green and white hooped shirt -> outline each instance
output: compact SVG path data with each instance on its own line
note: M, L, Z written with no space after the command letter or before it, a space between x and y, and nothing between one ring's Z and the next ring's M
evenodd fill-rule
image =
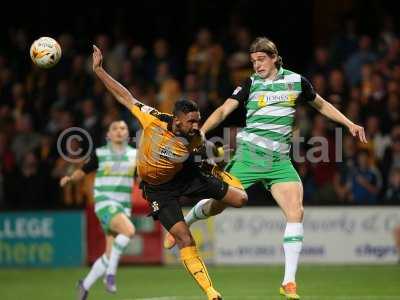
M130 216L132 204L131 203L132 192L136 167L136 162L137 150L127 145L122 153L117 153L113 151L110 145L107 145L96 149L94 153L91 156L89 162L83 166L82 170L86 173L96 170L94 188L95 210L96 212L105 207L111 205L118 205L122 207L127 215Z
M316 94L312 86L308 80L302 76L286 69L280 68L274 80L266 80L255 74L245 80L243 84L237 87L230 98L237 100L242 103L246 110L246 127L241 130L237 135L238 151L252 151L263 157L267 156L271 157L275 160L289 159L294 122L294 117L296 105L302 102L310 102L315 100ZM246 161L246 155L242 158Z

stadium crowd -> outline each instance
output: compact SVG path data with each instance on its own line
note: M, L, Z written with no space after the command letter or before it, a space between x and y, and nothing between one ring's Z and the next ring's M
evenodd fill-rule
M298 129L293 141L305 140L299 144L300 153L314 152L322 146L329 150L328 159L294 161L304 184L305 203L311 205L340 204L400 204L400 38L394 27L393 18L387 17L380 33L376 36L358 33L353 19L346 20L345 29L324 45L315 45L313 57L305 70L295 70L309 79L318 93L331 102L353 121L365 127L369 143L361 145L345 131L341 133L334 129L338 127L308 107L298 107L296 121ZM96 146L103 145L105 129L112 120L123 118L128 122L133 136L138 129L137 121L105 91L104 86L92 76L89 46L83 52L76 45L82 42L75 36L66 32L57 37L63 51L63 57L54 69L42 70L32 65L28 56L31 40L25 29L12 29L8 33L9 49L0 49L0 207L7 209L72 208L84 206L85 193L81 185L59 188L58 181L65 173L72 172L77 165L66 161L58 154L56 145L58 136L66 129L77 125L89 132ZM152 47L146 47L128 37L100 34L96 35L95 42L105 55L105 66L113 76L132 91L136 98L164 112L171 112L174 102L183 97L196 101L200 108L203 120L228 97L239 83L253 72L248 53L249 45L255 36L244 26L231 31L231 38L225 41L205 27L196 33L183 58L178 57L171 41L163 38L154 39ZM244 124L243 108L225 122L223 126L241 128ZM324 137L328 144L313 140L311 136ZM217 130L212 134L221 135L223 130ZM335 149L343 149L342 154L335 153ZM283 56L284 68L292 69L286 64ZM231 130L232 137L236 130Z

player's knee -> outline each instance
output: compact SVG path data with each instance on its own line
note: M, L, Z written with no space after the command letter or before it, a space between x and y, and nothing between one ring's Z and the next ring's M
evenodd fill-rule
M240 208L247 204L248 198L247 193L244 191L238 191L236 196L235 197L234 205L233 206L237 208Z
M132 226L128 228L127 229L125 233L125 235L131 239L132 239L135 234L136 231L134 226Z
M287 218L289 222L298 222L302 221L304 213L304 209L302 205L294 205L296 206L292 206L286 214L287 214Z

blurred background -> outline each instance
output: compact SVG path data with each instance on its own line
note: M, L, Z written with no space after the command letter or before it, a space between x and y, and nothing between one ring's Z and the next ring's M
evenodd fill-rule
M0 236L5 237L16 230L18 217L27 213L27 220L37 212L39 221L50 213L55 225L60 219L53 214L75 214L86 230L77 229L83 241L77 261L64 263L74 265L92 261L101 251L101 232L92 213L92 178L88 177L80 184L70 185L62 189L58 185L59 179L81 165L68 163L58 155L56 144L59 134L68 127L78 126L90 132L96 147L104 144L106 127L115 119L123 119L128 123L132 137L139 128L138 123L105 89L93 76L91 69L91 47L94 43L103 50L105 68L141 101L164 112L171 112L174 103L183 96L198 102L203 121L228 97L239 83L252 73L248 52L249 45L256 36L267 36L276 43L286 68L302 74L310 80L317 92L355 122L365 127L369 143L361 145L343 129L341 140L334 137L337 126L308 107L299 107L297 111L297 137L305 137L299 152L304 153L314 144L306 142L313 136L324 136L329 142L331 162L304 162L295 164L304 184L304 203L311 213L309 220L318 219L314 225L338 231L339 237L353 220L381 242L361 242L349 250L351 254L337 252L333 262L397 262L400 234L394 230L400 223L399 209L400 201L400 22L396 15L396 4L392 1L288 1L150 1L102 5L83 2L67 5L57 2L43 1L27 2L21 10L18 3L8 3L9 8L0 11L1 40L0 45L0 210L4 212L0 226ZM136 188L134 201L139 217L143 235L125 262L163 262L174 257L162 255L159 246L161 229L145 217L146 205ZM50 36L58 40L63 52L62 60L52 70L42 70L31 64L28 47L40 36ZM211 261L230 263L235 261L218 260L218 243L205 225L197 230ZM249 189L249 206L276 206L269 194L258 185ZM230 127L231 136L244 124L244 111L242 107L209 136L222 135L222 127ZM308 248L309 262L323 262L330 248L322 242ZM18 261L10 258L4 239L0 251L0 265L18 265ZM246 263L264 262L274 255L265 250L265 256L255 256ZM148 252L145 247L158 248L152 259L136 258ZM267 208L275 214L264 218L266 223L276 217L277 222L284 222L275 208ZM342 150L342 162L336 164L334 150L340 142ZM266 230L266 239L270 238L271 228L260 221L260 230ZM277 250L270 262L277 262L282 254ZM255 220L250 207L244 214ZM360 234L355 228L350 239ZM148 247L147 237L155 238ZM328 225L323 222L336 215ZM276 228L279 241L281 228ZM216 232L220 225L212 223ZM29 260L19 265L31 265ZM235 222L221 218L221 222Z
M310 80L319 94L332 103L352 120L365 126L369 141L368 145L360 145L343 131L343 163L303 163L297 166L305 184L305 204L398 204L400 179L400 127L399 86L400 74L398 21L391 13L394 7L391 2L371 1L329 1L323 4L318 1L281 1L275 4L247 1L212 2L202 1L189 1L179 4L152 1L133 5L123 4L110 10L88 4L64 7L56 14L50 2L29 3L17 14L11 14L5 10L1 11L2 40L0 54L0 145L1 163L0 206L6 209L73 208L85 206L84 197L78 192L66 192L57 188L57 181L71 166L60 160L55 147L59 133L72 126L78 126L89 131L97 147L104 143L104 132L111 120L121 118L127 121L133 136L138 128L137 121L105 91L104 87L91 75L91 44L96 43L105 53L105 66L115 78L130 89L139 100L164 112L170 112L177 98L186 97L199 103L203 121L229 96L237 85L252 72L248 54L249 43L257 36L266 35L276 42L285 67L300 73ZM306 142L301 145L301 151L307 151L309 136L323 136L329 138L331 149L335 149L334 128L339 125L331 123L307 107L299 107L297 115L297 125ZM63 57L55 69L41 70L31 64L28 50L32 41L46 35L56 38L62 46ZM244 125L244 109L235 112L220 128L208 136L222 135L222 127L240 127ZM374 188L367 190L353 179L359 174L357 168L361 160L366 160L369 180ZM248 204L266 205L266 195L256 187L255 199ZM31 192L28 197L20 193L19 185L23 183Z

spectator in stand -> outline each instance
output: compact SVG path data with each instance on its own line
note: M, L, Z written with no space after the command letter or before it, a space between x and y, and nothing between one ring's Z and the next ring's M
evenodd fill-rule
M400 167L399 167L392 169L389 176L389 182L388 187L384 196L384 204L395 205L396 205L400 204Z
M387 99L385 107L383 104L382 123L382 128L384 133L389 133L396 125L396 124L400 123L400 96L399 92L390 92Z
M182 97L186 99L189 99L197 103L198 106L202 117L203 119L210 114L209 109L209 105L206 92L200 88L200 83L198 75L195 73L190 73L185 76L184 85L184 89Z
M172 114L173 112L173 108L175 104L179 99L181 96L181 89L180 85L178 81L174 79L167 79L162 85L160 89L160 91L158 95L159 105L158 104L159 111L166 113Z
M213 47L212 36L211 32L207 28L203 28L199 30L199 31L193 44L189 48L187 54L187 70L190 72L196 72L200 75L202 75L207 71L210 52L209 50Z
M100 123L100 119L96 110L93 100L88 98L81 102L79 111L82 113L82 122L80 123L80 127L88 132L93 139L94 144L97 145L99 144L101 139L102 133L102 131Z
M6 188L10 174L14 170L15 164L15 159L13 154L9 148L8 138L4 132L0 132L0 208L6 206L6 202L5 193Z
M333 40L331 49L332 55L331 54L333 65L337 66L341 64L349 58L357 49L358 40L357 29L357 25L355 19L350 17L345 17L347 18L340 23L344 26L338 32L338 34Z
M322 46L317 46L314 51L314 57L312 63L309 65L308 70L306 74L310 79L312 75L316 74L320 74L324 76L327 79L331 71L332 65L330 61L330 54L328 51L328 49Z
M25 87L22 83L18 82L12 85L12 97L13 107L12 114L15 119L16 119L20 118L23 114L30 113L30 108L28 107L30 103L27 101L25 91Z
M380 118L376 115L371 115L367 117L366 124L366 132L368 143L364 145L368 148L373 156L373 160L375 163L379 161L383 158L386 148L390 145L390 138L388 135L384 135L381 131L380 122ZM361 143L359 146L361 147Z
M40 134L34 130L31 115L25 114L16 120L16 133L12 142L11 148L16 158L17 163L22 161L22 158L28 153L34 150L39 146L40 142Z
M129 55L129 59L131 60L133 69L134 79L135 82L144 82L143 78L145 77L146 71L145 73L146 67L145 57L147 53L145 49L142 45L136 45L131 48Z
M74 56L71 67L70 81L72 87L74 87L72 97L78 99L86 97L89 93L88 89L92 84L92 79L86 71L85 66L85 57L81 54Z
M381 169L383 173L384 186L386 186L388 179L387 175L390 171L391 170L396 168L400 168L400 125L396 125L392 130L391 135L391 146L386 149L384 156L381 163Z
M57 94L52 104L52 107L56 107L62 109L72 109L75 103L75 99L72 96L72 87L68 79L64 79L59 81L57 88Z
M339 201L339 202L344 203L349 203L351 200L351 177L355 169L357 164L356 160L357 148L357 144L355 140L348 134L343 137L343 160L338 165L338 171L335 175L333 183L334 188Z
M386 53L388 49L393 42L396 38L397 34L395 32L395 28L394 19L391 15L387 15L383 17L382 28L382 29L379 34L379 51L382 53Z
M382 179L379 171L374 167L370 164L371 159L368 150L360 150L357 154L357 165L352 174L350 179L351 181L351 201L356 204L360 204L364 205L371 204L378 204L379 197L378 197L382 183Z
M306 165L309 163L305 161L296 164L296 168L300 177L302 181L304 193L304 200L305 204L311 204L313 205L318 204L316 205L321 204L320 201L315 201L316 199L315 195L317 194L316 187L314 180L314 178L310 172L310 168Z
M347 87L345 82L345 78L343 72L339 69L333 69L329 74L328 94L330 95L332 94L337 95L342 99L346 99L346 96L348 93Z
M350 100L346 108L346 115L352 118L353 121L354 119L354 122L360 122L361 120L360 111L361 111L359 102L356 100Z
M383 105L386 101L387 97L386 86L385 88L384 81L382 75L375 71L372 75L371 80L371 87L370 92L368 96L368 106L373 112L382 114L382 109Z
M165 65L172 77L176 78L178 74L178 68L177 63L175 58L173 58L170 52L170 46L167 40L163 38L159 38L154 41L152 54L147 63L146 70L147 76L149 80L153 80L157 77L158 69L161 64Z
M328 123L324 116L317 114L314 119L311 131L312 138L308 139L308 143L312 148L307 151L307 159L309 160L310 172L313 175L318 197L323 204L331 201L333 189L332 184L333 179L336 172L336 157L334 139L328 131Z
M42 171L40 167L40 162L33 152L26 152L22 158L19 167L12 178L8 183L5 196L9 201L9 208L21 210L26 209L39 209L48 208L50 204L49 201L54 200L45 196L47 191L48 177Z
M326 76L325 78L323 74L318 73L316 74L315 74L311 77L312 83L316 92L323 97L326 97L327 95L328 88L327 85Z
M372 41L371 37L367 35L364 35L360 37L358 45L358 51L352 54L349 58L345 64L345 68L347 80L349 81L351 85L359 84L361 80L361 69L363 64L370 63L374 63L377 59L377 55L372 49Z
M247 68L251 68L250 59L248 53L249 48L252 40L252 36L248 28L244 27L240 27L231 38L234 44L230 46L230 53L228 60L228 66L231 70Z

